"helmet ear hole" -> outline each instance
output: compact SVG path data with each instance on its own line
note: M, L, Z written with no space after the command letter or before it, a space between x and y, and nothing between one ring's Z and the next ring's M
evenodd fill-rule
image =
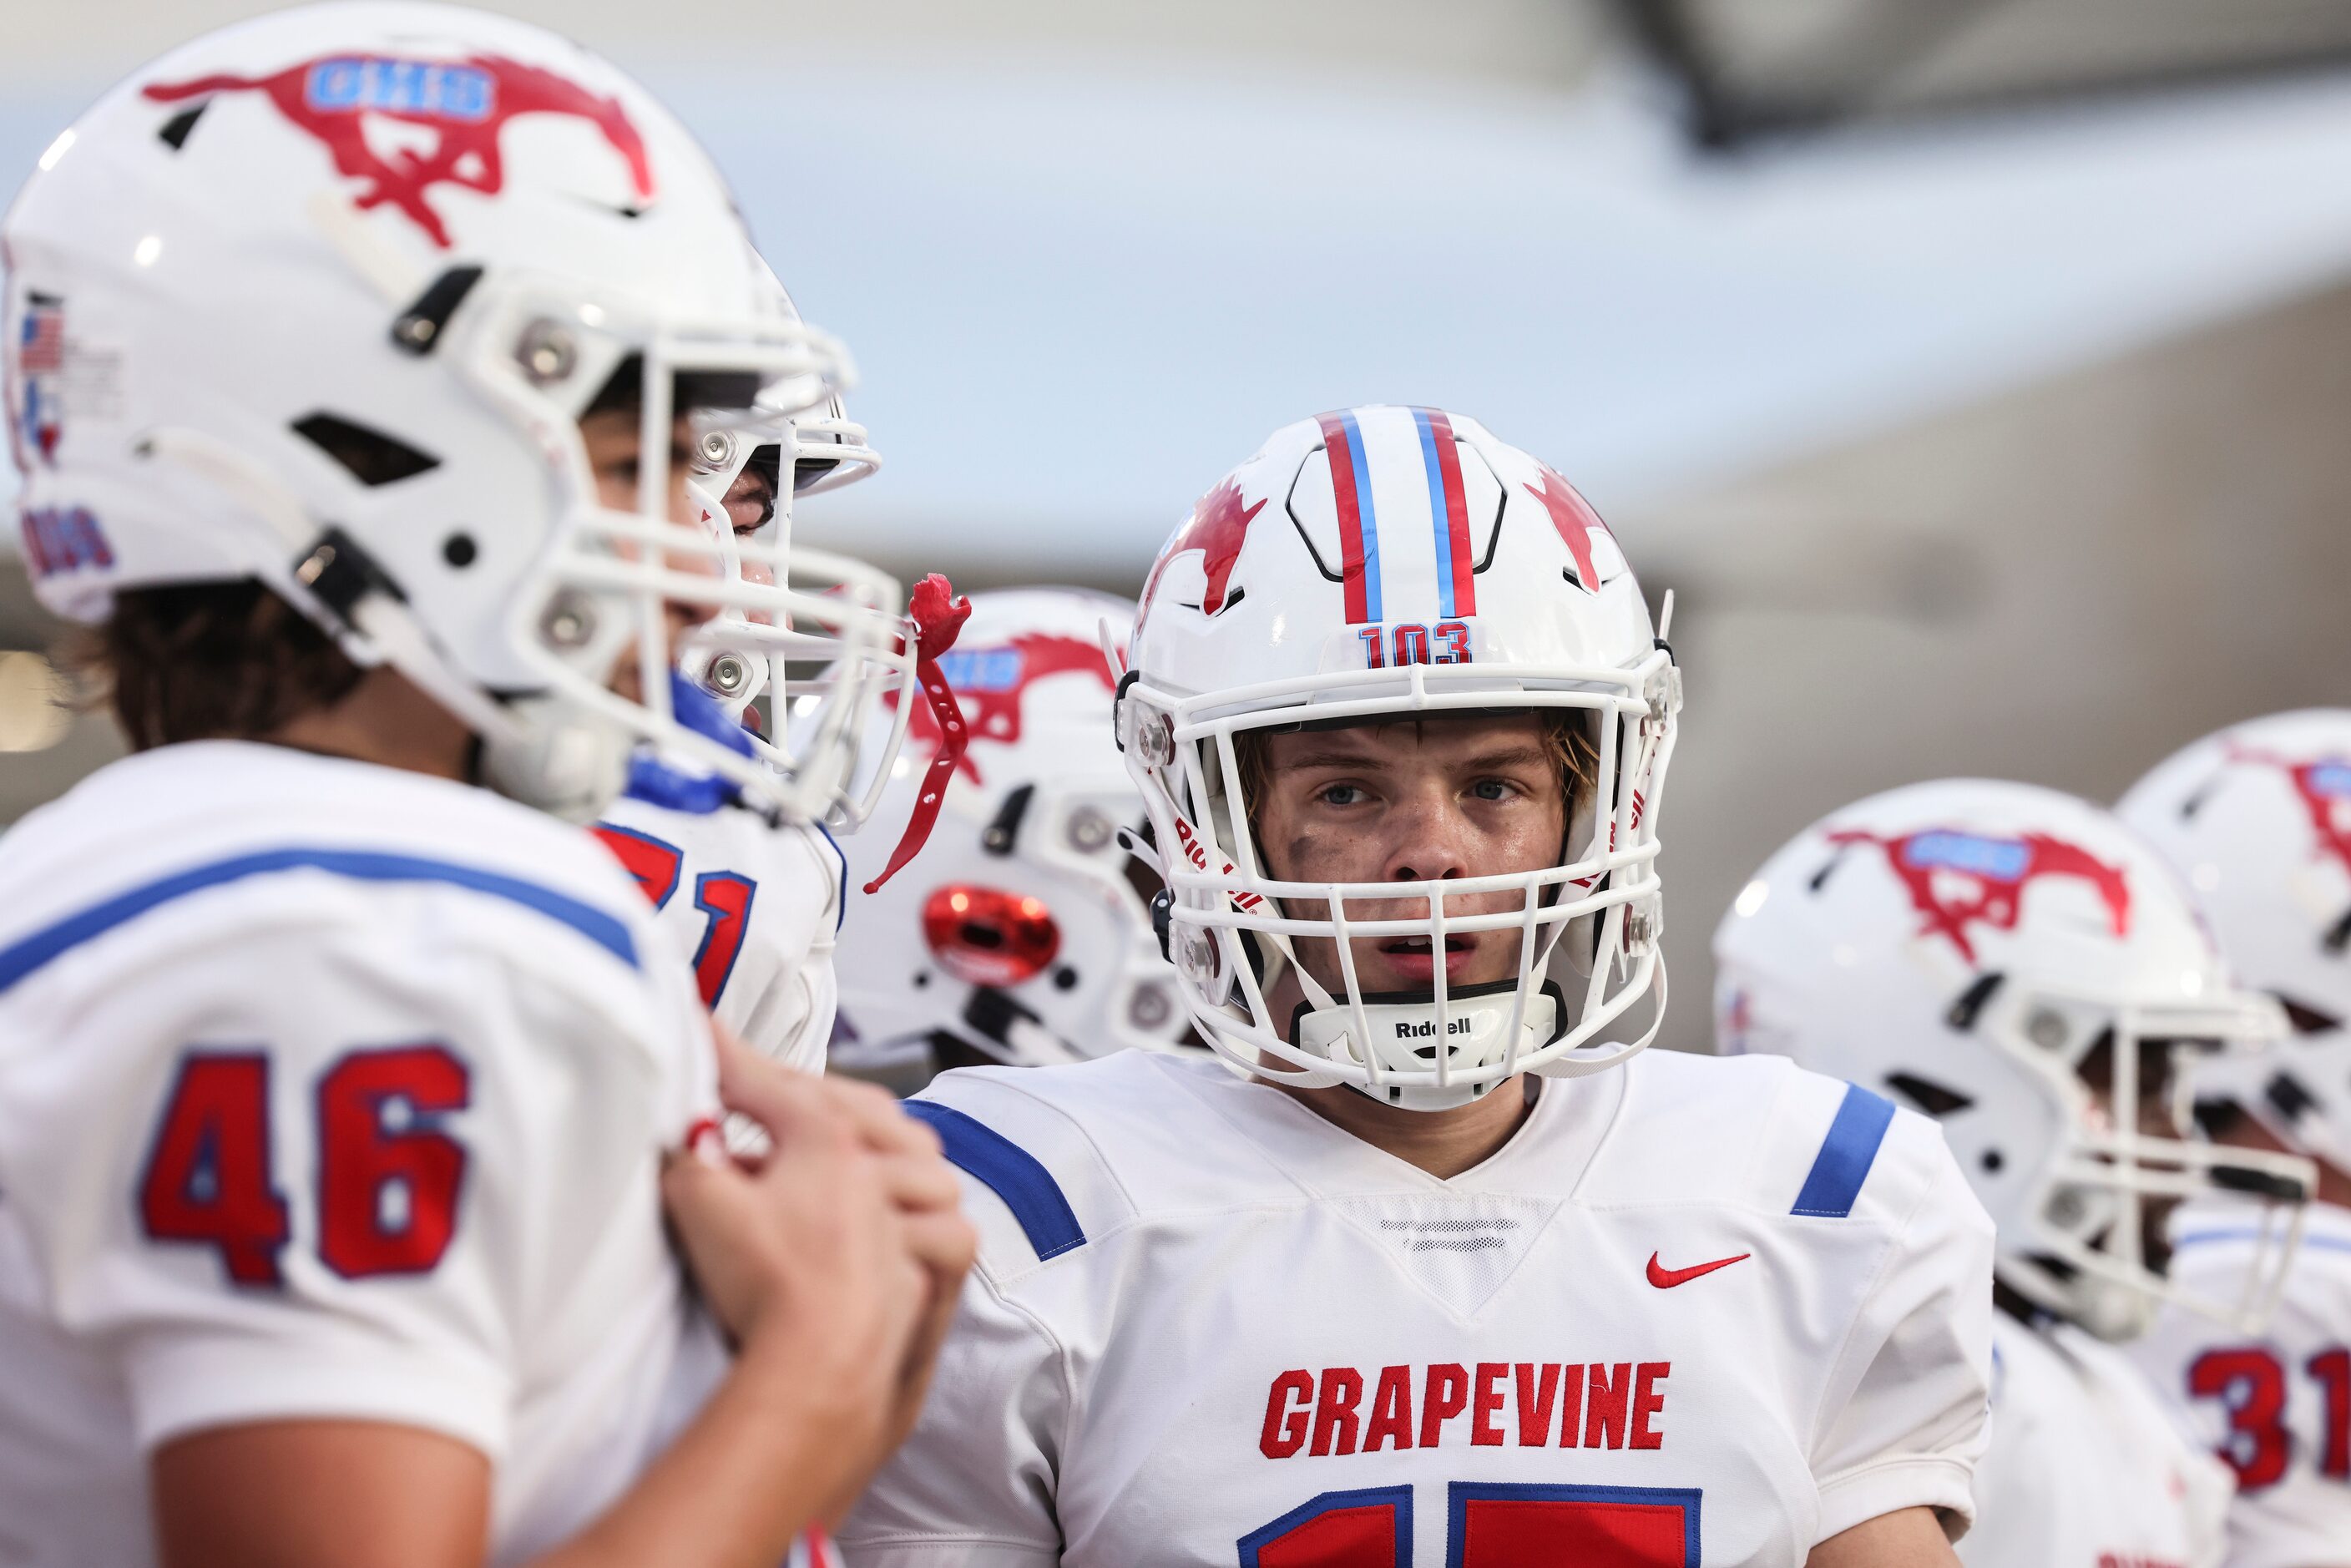
M440 466L440 459L385 433L329 412L318 411L294 422L290 427L362 485L371 488L410 478Z
M1948 1086L1907 1072L1896 1071L1886 1075L1884 1081L1887 1086L1902 1095L1927 1114L1939 1118L1968 1108L1975 1103L1974 1098Z

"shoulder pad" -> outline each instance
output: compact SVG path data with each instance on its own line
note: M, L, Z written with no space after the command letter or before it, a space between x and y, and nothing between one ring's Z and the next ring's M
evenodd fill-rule
M1084 1063L1030 1068L972 1068L942 1074L906 1109L938 1131L951 1161L988 1197L974 1205L984 1264L1001 1280L1061 1256L1084 1253L1091 1244L1151 1213L1265 1204L1272 1183L1288 1191L1293 1186L1179 1080L1185 1069L1153 1052L1123 1051Z
M1628 1063L1627 1098L1585 1189L1591 1201L1613 1205L1724 1202L1752 1210L1807 1219L1902 1222L1931 1180L1941 1152L1939 1130L1930 1121L1867 1089L1800 1069L1784 1058L1764 1055L1719 1058L1652 1051Z

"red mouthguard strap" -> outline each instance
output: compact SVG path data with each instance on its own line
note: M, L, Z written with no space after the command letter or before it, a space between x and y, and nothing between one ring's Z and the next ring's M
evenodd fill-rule
M881 874L862 886L866 894L873 894L919 852L933 830L946 790L967 744L968 731L956 698L938 666L938 658L951 649L972 609L968 598L956 596L948 579L933 572L914 586L907 616L915 628L915 674L941 734L941 743L925 775L922 789L901 840Z

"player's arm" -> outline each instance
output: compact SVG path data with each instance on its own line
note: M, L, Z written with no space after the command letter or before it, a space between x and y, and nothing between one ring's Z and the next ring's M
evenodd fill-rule
M1852 1527L1816 1546L1807 1558L1807 1568L1954 1568L1958 1561L1940 1521L1931 1507L1910 1507L1876 1517Z
M494 1469L507 1449L517 1379L549 1303L596 1288L662 1288L661 1207L697 1259L724 1259L700 1283L743 1352L716 1393L658 1461L549 1563L776 1563L798 1531L840 1503L887 1451L911 1378L906 1356L955 1246L953 1218L935 1211L954 1180L921 1133L883 1151L838 1089L777 1071L734 1089L743 1109L789 1143L761 1172L654 1155L690 1093L647 1043L664 1035L635 978L534 980L475 942L420 940L411 951L356 921L240 936L234 965L209 951L89 1008L72 1041L110 1065L18 1107L32 1146L12 1150L11 1180L52 1223L43 1260L78 1331L116 1345L149 1461L160 1557L171 1563L473 1565L487 1550ZM402 1224L385 1229L386 1174L400 1177ZM691 1030L700 1013L681 991L672 1027ZM45 1136L83 1145L78 1158L42 1146ZM103 1192L75 1186L103 1171Z
M1057 1568L1062 1558L1057 1493L1075 1375L1071 1357L1044 1322L1009 1296L988 1273L984 1242L982 1261L970 1271L945 1338L929 1393L909 1437L880 1470L837 1532L846 1558L859 1568ZM995 1201L976 1192L975 1206Z
M1853 1218L1876 1210L1893 1229L1831 1374L1810 1454L1822 1509L1814 1563L1863 1563L1877 1544L1898 1552L1923 1520L1950 1542L1965 1534L1974 1519L1973 1473L1988 1442L1991 1359L1992 1226L1931 1122L1903 1112L1890 1128ZM1949 1563L1948 1549L1941 1555L1886 1557L1887 1563Z
M778 1152L758 1175L687 1155L674 1160L664 1184L673 1218L694 1254L724 1260L702 1282L741 1348L730 1374L691 1425L622 1499L576 1538L531 1560L541 1568L635 1564L774 1564L808 1524L834 1516L884 1456L907 1418L905 1389L928 1369L908 1360L932 1286L917 1265L916 1249L928 1251L932 1269L954 1269L956 1222L936 1224L942 1186L952 1221L953 1177L921 1166L922 1138L869 1137L872 1109L761 1061L730 1075L729 1108L755 1116L778 1139ZM483 1561L493 1467L479 1448L439 1433L372 1421L274 1421L203 1431L164 1447L152 1463L159 1539L166 1564L469 1566Z

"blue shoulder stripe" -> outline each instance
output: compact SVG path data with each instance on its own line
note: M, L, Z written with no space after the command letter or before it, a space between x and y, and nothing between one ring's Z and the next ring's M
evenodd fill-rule
M1006 1205L1043 1261L1084 1245L1086 1236L1058 1183L1040 1162L1007 1138L966 1113L934 1102L913 1100L904 1105L908 1113L930 1125L939 1135L948 1160L996 1192Z
M820 821L813 823L832 851L839 863L840 894L836 915L836 936L841 931L844 921L850 889L848 860L834 836Z
M1840 1218L1850 1215L1896 1111L1890 1100L1850 1083L1791 1214L1801 1216Z
M285 871L310 869L360 881L441 883L500 898L539 912L581 934L634 968L638 956L627 925L620 919L588 904L539 885L478 868L402 854L315 848L289 848L250 854L198 866L134 888L37 931L0 950L0 990L5 990L67 952L172 900L232 882Z

